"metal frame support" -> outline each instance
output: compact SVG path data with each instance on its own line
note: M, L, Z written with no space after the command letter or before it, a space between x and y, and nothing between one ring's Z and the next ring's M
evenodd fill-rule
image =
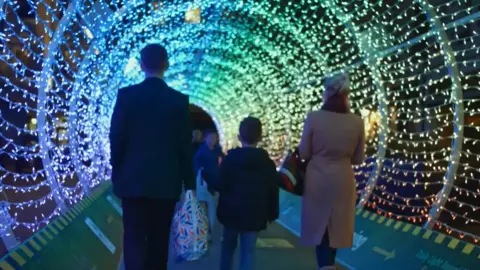
M402 43L384 50L385 51L376 52L375 55L378 58L382 58L387 56L401 49L410 47L421 42L434 34L432 30L422 35L406 41ZM480 18L480 11L468 16L457 20L445 25L444 25L443 29L448 29L466 24L473 20ZM309 85L311 86L315 86L322 82L319 80L315 79L285 90L286 93L295 92L304 87ZM367 60L365 58L353 63L342 70L336 72L346 72L355 68L363 64Z
M51 163L52 163L49 149L52 144L51 139L47 131L46 115L47 97L47 93L50 87L49 82L51 76L52 70L51 66L54 59L54 56L59 44L59 40L63 34L67 25L71 20L78 5L79 0L74 0L68 7L64 15L58 24L56 32L47 49L45 60L43 65L40 79L38 83L38 100L37 107L38 111L37 116L38 133L40 149L43 165L46 171L46 178L53 193L53 197L61 213L65 213L68 209L63 196L62 188L57 181L57 174L53 169Z
M80 69L77 73L76 79L82 79L85 75L85 69L88 65L90 55L94 54L98 43L103 37L107 29L112 25L115 20L119 18L118 14L122 14L126 6L114 13L108 6L101 2L97 2L93 7L91 11L86 14L82 14L82 18L88 23L89 29L92 33L94 37L94 41L90 46L88 52L80 65ZM69 148L71 149L72 156L72 160L74 164L74 168L80 183L81 183L84 195L88 195L91 192L89 179L85 174L82 163L77 156L80 151L77 150L79 146L78 141L75 135L75 130L77 119L77 113L72 113L68 119ZM69 112L76 112L77 108L77 103L79 99L80 85L75 82L74 87L73 94L70 100L69 107ZM92 14L97 14L102 12L105 12L101 20L95 20ZM92 143L88 146L92 148ZM95 159L92 163L96 163Z
M437 200L433 205L428 215L428 219L424 226L424 227L432 229L438 219L442 209L449 197L455 181L462 150L464 133L464 115L463 92L460 73L455 60L455 56L444 27L440 20L439 20L433 7L425 0L417 0L424 10L432 26L432 29L436 31L438 40L441 45L448 71L452 81L452 85L451 100L454 105L454 136L452 142L452 148L449 167L444 178L444 185L442 189L437 195Z
M12 230L11 225L13 225L9 223L10 214L8 212L7 207L7 203L5 200L4 202L0 202L0 232L2 240L2 241L7 249L9 251L13 249L17 246L19 245L19 242L16 238ZM4 9L4 0L0 0L0 13L2 13ZM1 32L0 34L0 40L2 37ZM0 15L0 20L3 16Z
M8 251L10 251L17 247L20 243L16 238L11 227L12 224L8 221L10 216L7 209L7 202L0 202L0 232L3 244L4 244Z
M363 208L368 201L372 193L378 179L381 174L386 154L386 145L388 141L389 127L389 117L388 102L386 99L386 91L384 87L381 83L381 75L377 68L375 63L375 59L371 58L369 62L369 66L371 70L377 90L378 109L380 117L380 121L378 139L376 158L374 167L365 187L362 192L360 198L357 208Z
M380 118L380 124L378 148L376 155L376 163L369 178L365 188L362 192L357 208L362 208L368 201L383 167L384 160L386 153L386 145L388 138L389 127L388 122L389 113L388 110L388 106L386 98L386 90L381 82L381 75L377 67L376 61L377 57L374 48L369 47L365 48L362 47L364 37L357 31L355 26L351 21L348 14L345 14L342 9L335 4L332 0L329 0L322 3L321 5L331 10L341 22L345 24L346 28L351 32L351 34L355 39L360 49L366 57L368 65L372 73L374 84L377 90L378 107Z

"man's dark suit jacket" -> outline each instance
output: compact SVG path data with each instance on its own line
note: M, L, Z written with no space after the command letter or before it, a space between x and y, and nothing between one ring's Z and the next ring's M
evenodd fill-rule
M161 78L148 78L142 83L125 88L119 90L112 118L110 133L113 192L120 198L131 198L140 197L156 199L178 199L182 190L182 182L185 189L195 189L196 185L193 169L193 158L191 140L191 125L188 96L171 89Z

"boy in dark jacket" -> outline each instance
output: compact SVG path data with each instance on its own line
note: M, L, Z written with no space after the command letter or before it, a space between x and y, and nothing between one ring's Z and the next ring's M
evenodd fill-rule
M241 249L240 270L251 270L254 266L254 254L258 233L267 228L267 224L277 219L279 214L279 197L278 176L275 165L265 150L256 147L262 136L262 125L259 119L252 117L247 117L241 122L239 130L239 138L243 147L230 150L222 163L220 169L220 179L218 188L220 193L217 213L218 221L224 225L223 239L221 249L221 270L231 270L233 266L233 259L237 245L238 238L240 238Z

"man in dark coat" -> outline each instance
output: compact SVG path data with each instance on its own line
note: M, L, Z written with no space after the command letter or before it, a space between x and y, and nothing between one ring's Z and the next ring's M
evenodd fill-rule
M114 193L122 200L124 231L124 261L126 270L167 269L170 227L176 204L182 191L182 186L187 190L194 190L196 186L193 169L193 158L191 142L191 124L188 97L170 88L163 79L163 75L168 66L168 56L165 48L157 44L150 44L141 51L141 66L147 78L139 84L124 88L119 90L112 118L110 134L111 150L112 178Z

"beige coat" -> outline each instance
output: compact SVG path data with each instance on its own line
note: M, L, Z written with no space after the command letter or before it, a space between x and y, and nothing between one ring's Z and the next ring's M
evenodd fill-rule
M353 241L356 195L356 186L352 164L361 164L364 160L364 147L365 134L363 121L359 116L352 114L344 114L326 111L316 111L308 114L305 123L299 149L301 157L309 161L306 174L305 187L302 204L301 242L306 245L319 245L327 227L332 248L352 248Z

